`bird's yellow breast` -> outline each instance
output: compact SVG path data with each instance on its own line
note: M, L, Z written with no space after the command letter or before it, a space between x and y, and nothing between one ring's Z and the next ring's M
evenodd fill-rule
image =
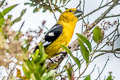
M56 53L58 53L62 51L61 46L62 45L68 46L69 42L70 42L74 31L75 25L74 23L69 24L71 23L66 23L62 22L64 23L60 22L58 23L63 24L61 25L66 27L63 27L63 30L61 35L53 42L47 47L46 46L45 51L48 56L48 58L50 58L56 55Z

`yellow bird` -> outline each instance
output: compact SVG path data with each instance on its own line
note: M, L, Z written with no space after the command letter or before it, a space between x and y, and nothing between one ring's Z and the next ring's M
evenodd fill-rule
M43 43L44 47L45 47L45 51L48 56L47 58L55 57L54 56L58 53L62 51L61 46L62 45L68 46L68 45L70 42L72 38L72 36L74 32L75 27L79 17L82 15L82 11L79 10L75 8L72 8L68 9L61 14L57 22L58 23L54 25L48 32L45 36ZM35 49L35 50L39 48L38 45Z

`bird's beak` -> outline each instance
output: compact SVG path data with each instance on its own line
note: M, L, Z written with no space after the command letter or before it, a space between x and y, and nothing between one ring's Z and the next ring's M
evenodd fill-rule
M74 13L77 18L78 18L84 13L82 11L78 10L77 9Z

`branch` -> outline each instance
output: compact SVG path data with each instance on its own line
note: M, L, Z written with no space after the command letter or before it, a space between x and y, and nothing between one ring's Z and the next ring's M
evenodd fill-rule
M80 80L78 79L82 76L80 75L83 75L88 68L88 65L86 65L86 66L82 73L78 76L77 80Z
M87 35L91 29L95 27L94 26L98 24L101 20L105 18L105 17L117 4L117 2L114 2L119 0L114 0L113 4L105 11L102 15L98 18L89 26L87 28L83 33L83 35L85 35L86 37L86 34L88 38L90 35ZM78 50L78 45L79 47L78 42L78 40L77 39L71 44L70 45L71 52L72 51Z
M98 79L101 75L106 67L107 64L109 60L109 56L102 70L98 76L95 80L99 80Z
M107 16L104 18L107 18L118 17L120 16L120 14L118 14L116 15Z
M54 12L55 12L53 8L52 10L52 7L51 0L48 0L49 2L50 7L54 16L55 20L57 21L57 20L56 16Z
M83 16L83 19L84 18L90 15L103 8L107 6L113 2L111 0L110 2L94 10ZM78 19L81 20L82 18Z
M120 51L120 48L118 48L114 50L96 50L96 52L102 52L111 53L115 53L120 54L120 53L117 52Z
M88 29L83 33L85 33L90 30L96 25L103 19L104 19L105 16L117 5L115 2L102 14L99 18L97 18L89 27L88 25Z
M105 17L117 5L114 1L113 4L98 18L90 26L88 26L88 28L83 33L83 35L85 35L86 36L86 34L88 34L88 36L87 37L89 37L90 35L89 32L92 28L94 28L95 25L97 25L101 20L104 19ZM72 53L73 51L79 50L79 47L78 47L80 45L78 44L78 40L77 39L70 44L69 47L70 50L71 50ZM108 5L108 4L112 3L112 1L98 8L99 8L93 11L94 11L89 13L83 17L85 17ZM64 58L66 55L64 52L63 56L61 56L61 58L60 58L61 60L59 60L59 63L61 63ZM117 0L118 1L118 0ZM64 56L64 57L63 57Z

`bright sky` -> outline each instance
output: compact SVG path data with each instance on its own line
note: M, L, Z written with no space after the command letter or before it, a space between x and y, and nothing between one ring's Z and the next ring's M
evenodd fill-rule
M22 9L27 8L27 11L23 17L22 21L18 23L15 24L12 28L12 29L17 30L18 30L23 21L25 20L25 24L23 28L22 29L23 32L27 31L29 28L33 29L37 29L38 27L39 26L40 26L42 21L45 20L47 21L46 26L49 28L51 28L56 22L52 13L49 12L43 13L41 11L37 13L34 13L33 15L32 11L33 9L27 6L25 6L24 7L23 2L25 2L25 0L6 0L10 3L7 4L11 5L16 4L16 3L21 4L14 9L14 10L9 13L9 14L13 14L14 15L13 18L15 18L20 15L19 14ZM105 70L102 75L101 80L103 80L106 75L107 77L108 73L109 72L113 71L112 75L115 76L115 80L120 80L120 68L119 70L120 63L120 59L115 58L113 55L108 54L108 55L107 55L100 57L94 61L94 63L90 65L91 67L90 66L87 72L90 72L92 67L93 67L94 64L96 64L98 65L96 66L100 68L100 72L103 67L108 57L109 56L110 61L109 61ZM85 13L87 13L97 8L100 3L101 0L86 0L85 11ZM104 9L100 11L89 17L89 21L92 22L104 11ZM73 0L66 6L69 8L71 8L76 7L76 6L79 2L79 0ZM80 30L81 22L78 22L76 28L75 33L78 32L80 33ZM0 67L0 77L1 79L4 74L5 76L5 70L4 72L3 67ZM117 8L113 10L110 14L113 14L118 12L119 13L118 9ZM98 75L94 73L92 76L92 80L94 80L97 76ZM58 18L60 14L58 13L56 13L57 18ZM72 42L75 38L76 40L76 36L74 36ZM96 67L96 73L98 73L98 71Z

